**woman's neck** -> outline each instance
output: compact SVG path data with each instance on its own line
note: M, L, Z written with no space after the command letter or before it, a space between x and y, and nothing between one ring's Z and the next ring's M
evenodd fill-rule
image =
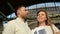
M45 22L41 22L43 23L39 23L39 26L46 26Z

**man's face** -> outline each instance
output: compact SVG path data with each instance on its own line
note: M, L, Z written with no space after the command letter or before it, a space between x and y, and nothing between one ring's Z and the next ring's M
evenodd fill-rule
M25 7L20 7L22 8L19 8L17 12L18 14L19 15L24 18L26 18L29 12L28 11Z

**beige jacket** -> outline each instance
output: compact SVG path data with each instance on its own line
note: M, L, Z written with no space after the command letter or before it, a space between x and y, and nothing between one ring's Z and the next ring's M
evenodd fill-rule
M9 21L7 25L4 29L3 33L1 34L32 34L29 27L28 27L27 23L24 23L24 20L20 18L17 18L17 19L10 21Z

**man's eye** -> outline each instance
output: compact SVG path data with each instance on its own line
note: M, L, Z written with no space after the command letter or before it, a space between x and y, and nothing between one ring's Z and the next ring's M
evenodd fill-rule
M24 10L27 11L29 10Z

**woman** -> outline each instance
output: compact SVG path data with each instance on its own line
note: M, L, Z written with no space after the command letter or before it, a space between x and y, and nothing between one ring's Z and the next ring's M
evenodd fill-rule
M37 13L37 18L38 24L36 28L31 31L35 34L60 34L60 32L58 28L51 22L48 16L46 11L44 10L39 10Z

